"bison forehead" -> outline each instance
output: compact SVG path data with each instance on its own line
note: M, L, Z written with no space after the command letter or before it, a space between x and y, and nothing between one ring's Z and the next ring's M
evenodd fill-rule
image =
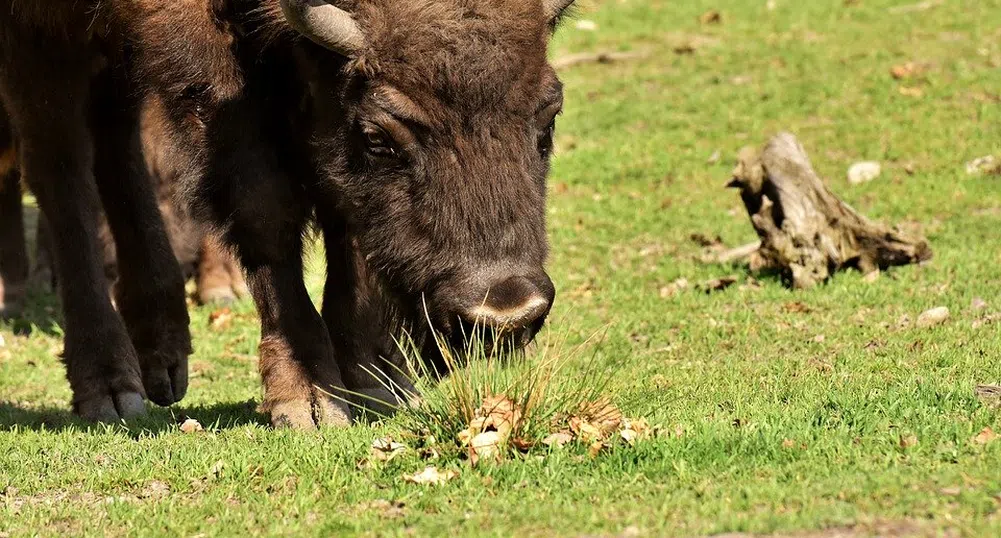
M375 68L378 77L418 99L431 97L449 107L459 106L475 108L489 107L513 100L517 105L525 104L540 92L538 87L546 66L546 43L549 27L542 10L540 0L368 0L359 4L356 16L366 35L368 46L362 61Z

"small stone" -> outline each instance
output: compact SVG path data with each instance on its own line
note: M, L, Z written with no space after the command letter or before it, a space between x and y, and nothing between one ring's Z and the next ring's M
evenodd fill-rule
M855 185L871 181L877 178L881 173L881 167L880 163L872 161L865 161L853 164L849 169L847 176L850 183Z
M944 323L950 316L950 310L946 307L942 306L927 310L921 314L919 316L916 323L918 327L925 328L930 327Z

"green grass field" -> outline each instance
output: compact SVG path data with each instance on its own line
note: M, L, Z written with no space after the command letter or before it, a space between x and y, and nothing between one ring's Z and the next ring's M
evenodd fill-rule
M272 430L254 408L261 394L256 361L258 329L251 304L240 304L233 324L214 330L207 321L213 308L196 308L191 316L195 342L189 396L173 409L157 409L139 425L87 428L68 415L69 388L57 355L61 348L54 298L35 296L31 318L41 324L29 338L1 328L0 367L0 536L61 535L122 536L392 535L513 536L692 536L733 533L809 536L1001 536L1001 440L980 444L972 439L987 426L1001 433L1001 408L974 395L976 384L1001 384L1001 287L1001 176L967 174L966 162L1001 150L1001 0L871 0L816 2L781 0L608 0L590 2L557 33L552 57L592 51L634 51L637 57L610 64L580 64L560 71L567 91L550 188L551 273L560 291L548 331L577 343L607 328L604 339L585 349L612 378L609 393L627 415L642 417L672 433L589 456L586 446L571 445L476 468L453 456L428 463L413 449L386 463L366 462L373 439L405 436L403 419L313 433ZM860 211L879 221L907 224L927 235L936 256L929 264L893 269L872 283L849 271L810 291L790 291L772 276L751 277L744 265L703 264L696 233L736 246L756 238L738 195L724 188L740 146L761 144L780 129L796 133L832 189ZM880 160L884 173L875 181L854 187L844 177L850 163ZM441 486L416 485L401 479L432 464L459 474ZM947 306L952 316L938 327L920 328L913 322L922 311ZM698 282L733 274L739 284L709 295L693 288ZM185 435L176 425L182 415L199 419L207 431ZM890 70L909 61L924 71L899 81ZM683 277L693 286L665 298L660 290ZM322 266L313 263L309 283L315 293L322 284ZM709 9L720 9L721 23L699 22ZM577 28L579 19L597 23L594 30ZM578 381L571 367L562 383Z

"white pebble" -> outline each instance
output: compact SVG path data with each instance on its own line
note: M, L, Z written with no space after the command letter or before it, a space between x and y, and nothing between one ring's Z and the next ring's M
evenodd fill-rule
M934 308L930 309L920 314L916 322L918 327L926 328L944 323L950 316L949 308L942 306Z
M873 161L857 162L851 166L848 171L848 181L852 184L859 184L871 181L877 178L881 173L881 164Z

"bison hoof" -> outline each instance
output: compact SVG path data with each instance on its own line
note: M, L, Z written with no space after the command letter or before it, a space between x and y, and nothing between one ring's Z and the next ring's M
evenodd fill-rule
M296 400L279 402L271 406L271 416L272 424L277 428L287 428L303 430L313 430L320 426L346 427L351 425L351 414L347 405L319 392L312 400Z
M150 400L156 404L165 407L180 401L185 396L188 383L188 374L186 356L179 363L163 368L143 368L143 385Z
M125 391L97 397L77 402L75 406L77 414L82 418L88 421L95 422L114 423L124 419L129 419L144 415L146 411L142 396L138 393Z

